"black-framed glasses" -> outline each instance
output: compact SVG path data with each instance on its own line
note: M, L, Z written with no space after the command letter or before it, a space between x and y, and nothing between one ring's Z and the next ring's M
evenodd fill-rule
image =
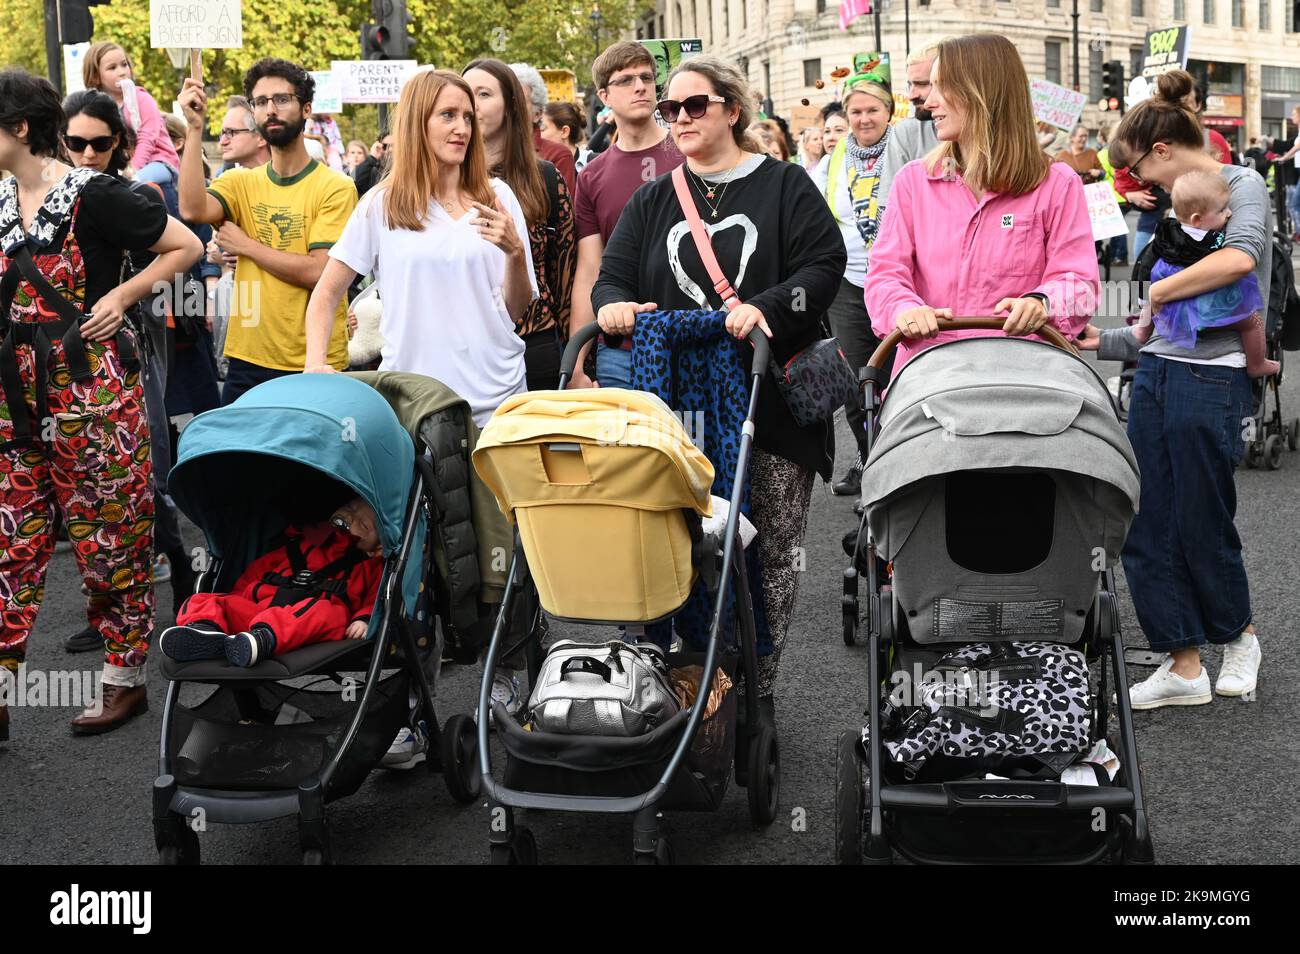
M654 72L642 72L640 73L627 75L608 81L608 87L615 88L626 88L632 86L638 79L643 85L651 86L655 84L656 76Z
M76 136L65 136L65 143L71 153L84 153L88 145L95 153L105 153L111 151L114 147L115 136L108 135L88 139Z
M265 109L271 102L278 108L283 108L298 100L297 94L283 93L279 93L271 96L262 96L256 97L250 100L251 105L256 109Z
M1154 142L1151 147L1135 162L1130 165L1128 170L1128 174L1137 181L1144 185L1148 184L1146 180L1139 174L1138 169L1140 163L1151 154L1156 144Z
M233 138L237 135L243 133L252 133L253 129L243 128L239 128L223 127L219 133L219 139L226 139Z
M668 99L660 101L657 105L657 109L666 123L675 123L683 110L691 119L701 119L707 111L710 103L726 104L727 98L713 94L697 94L679 101Z

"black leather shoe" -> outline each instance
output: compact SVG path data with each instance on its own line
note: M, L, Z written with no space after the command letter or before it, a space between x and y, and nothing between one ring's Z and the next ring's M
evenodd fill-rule
M832 494L840 496L857 496L861 490L861 478L864 464L862 458L858 457L840 480L832 485Z
M65 651L69 654L104 650L104 639L94 627L88 626L65 641Z

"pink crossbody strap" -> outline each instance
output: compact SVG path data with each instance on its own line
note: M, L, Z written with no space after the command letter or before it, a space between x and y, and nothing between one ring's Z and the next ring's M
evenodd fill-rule
M684 163L675 168L672 174L673 183L678 200L684 213L698 252L713 284L714 289L723 301L724 307L730 311L742 304L733 287L722 271L712 248L710 239L690 191L687 181Z

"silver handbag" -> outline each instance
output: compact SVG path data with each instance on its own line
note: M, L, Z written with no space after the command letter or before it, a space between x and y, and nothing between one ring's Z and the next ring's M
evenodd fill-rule
M676 714L680 707L669 681L667 664L659 648L650 644L630 645L620 640L594 644L565 640L555 643L544 660L529 702L530 720L539 732L609 736L634 736L647 733Z

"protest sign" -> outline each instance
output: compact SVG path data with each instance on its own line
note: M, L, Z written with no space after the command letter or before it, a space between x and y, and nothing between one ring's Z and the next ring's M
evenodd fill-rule
M670 73L682 60L702 52L702 39L655 39L638 41L651 53L655 63L656 86L661 92Z
M211 49L238 48L242 46L242 13L241 0L150 0L150 44L151 48Z
M1128 229L1113 189L1109 182L1103 181L1083 186L1091 222L1094 239L1099 241L1120 235L1127 235Z
M1033 112L1035 119L1069 131L1078 121L1087 99L1086 94L1074 91L1042 79L1033 79L1030 83Z
M549 102L577 102L576 83L576 77L573 71L565 69L543 69L538 71L546 84Z
M1142 76L1149 78L1177 69L1185 69L1188 57L1189 41L1189 26L1183 25L1149 31L1145 36L1143 54L1143 63Z
M313 103L313 114L334 114L341 113L343 103L341 86L337 80L333 71L311 71L310 74L315 83L315 91Z
M331 67L334 81L339 85L342 103L397 103L402 87L417 71L418 65L416 60L378 60L374 61L333 61Z

